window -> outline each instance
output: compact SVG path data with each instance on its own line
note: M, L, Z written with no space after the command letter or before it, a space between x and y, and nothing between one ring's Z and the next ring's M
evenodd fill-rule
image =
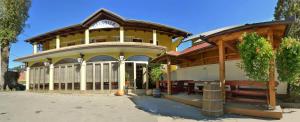
M133 41L131 42L143 42L142 39L136 38L135 38L131 40Z
M72 43L67 43L67 46L71 46L75 45L75 42L70 42Z
M112 36L112 41L117 42L121 41L120 40L120 36Z
M102 42L106 42L106 36L98 36L96 37L95 37L91 39L90 38L90 43L95 43Z
M106 39L92 39L91 41L90 39L90 43L95 43L102 42L106 42Z
M38 51L37 49L38 52L43 51L43 44L39 44L37 45Z

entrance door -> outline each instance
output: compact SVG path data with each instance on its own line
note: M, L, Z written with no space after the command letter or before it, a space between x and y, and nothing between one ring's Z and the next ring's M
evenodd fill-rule
M147 74L147 62L127 61L125 65L125 72L126 70L125 77L126 83L126 88L131 89L145 89L147 85L146 84L148 79Z
M146 88L147 76L147 66L148 65L144 64L137 63L136 66L136 88L139 89L144 89Z
M134 63L132 62L126 62L125 65L125 82L126 88L131 89L135 88L134 87Z

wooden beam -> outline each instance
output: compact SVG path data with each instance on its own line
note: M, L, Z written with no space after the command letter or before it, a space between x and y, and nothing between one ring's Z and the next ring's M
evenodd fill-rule
M169 56L167 59L167 85L168 83L167 88L167 92L170 96L172 94L171 87L172 87L171 83L172 85L171 80L171 70L170 72L171 68L171 61Z
M231 45L227 43L223 44L226 45L224 46L231 50L236 52L238 50L236 48Z
M269 76L268 88L269 92L269 103L273 110L274 108L275 110L276 104L276 93L275 89L276 91L275 86L275 71L274 62L275 64L274 58L273 58L270 63ZM268 39L272 45L273 48L273 32L271 31L269 31L268 35Z
M223 40L219 40L218 42L219 56L219 79L221 83L221 87L224 101L225 101L225 68L224 53L224 44Z

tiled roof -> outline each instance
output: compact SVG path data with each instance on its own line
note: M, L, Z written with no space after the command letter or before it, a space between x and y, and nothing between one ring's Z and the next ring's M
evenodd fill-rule
M180 52L178 51L170 51L166 53L166 55L175 56L179 56L193 52L197 51L210 47L214 46L213 45L209 43L205 42L202 43L191 47L190 47Z

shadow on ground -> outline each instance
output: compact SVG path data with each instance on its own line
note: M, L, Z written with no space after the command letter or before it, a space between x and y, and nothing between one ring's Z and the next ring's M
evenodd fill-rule
M198 120L218 120L222 118L212 117L208 117L204 116L201 114L201 110L198 108L187 105L173 101L165 99L160 98L156 98L148 96L130 96L129 98L134 102L137 108L150 113L163 116L168 116L174 118L180 118Z
M129 97L134 104L135 102L136 108L157 115L166 116L174 118L179 118L196 120L209 121L221 121L224 119L232 119L245 118L249 118L263 120L273 120L271 119L255 117L245 116L230 114L224 114L224 116L220 117L208 117L201 114L201 112L200 108L198 108L180 103L173 101L161 98L156 98L149 96L129 96Z

